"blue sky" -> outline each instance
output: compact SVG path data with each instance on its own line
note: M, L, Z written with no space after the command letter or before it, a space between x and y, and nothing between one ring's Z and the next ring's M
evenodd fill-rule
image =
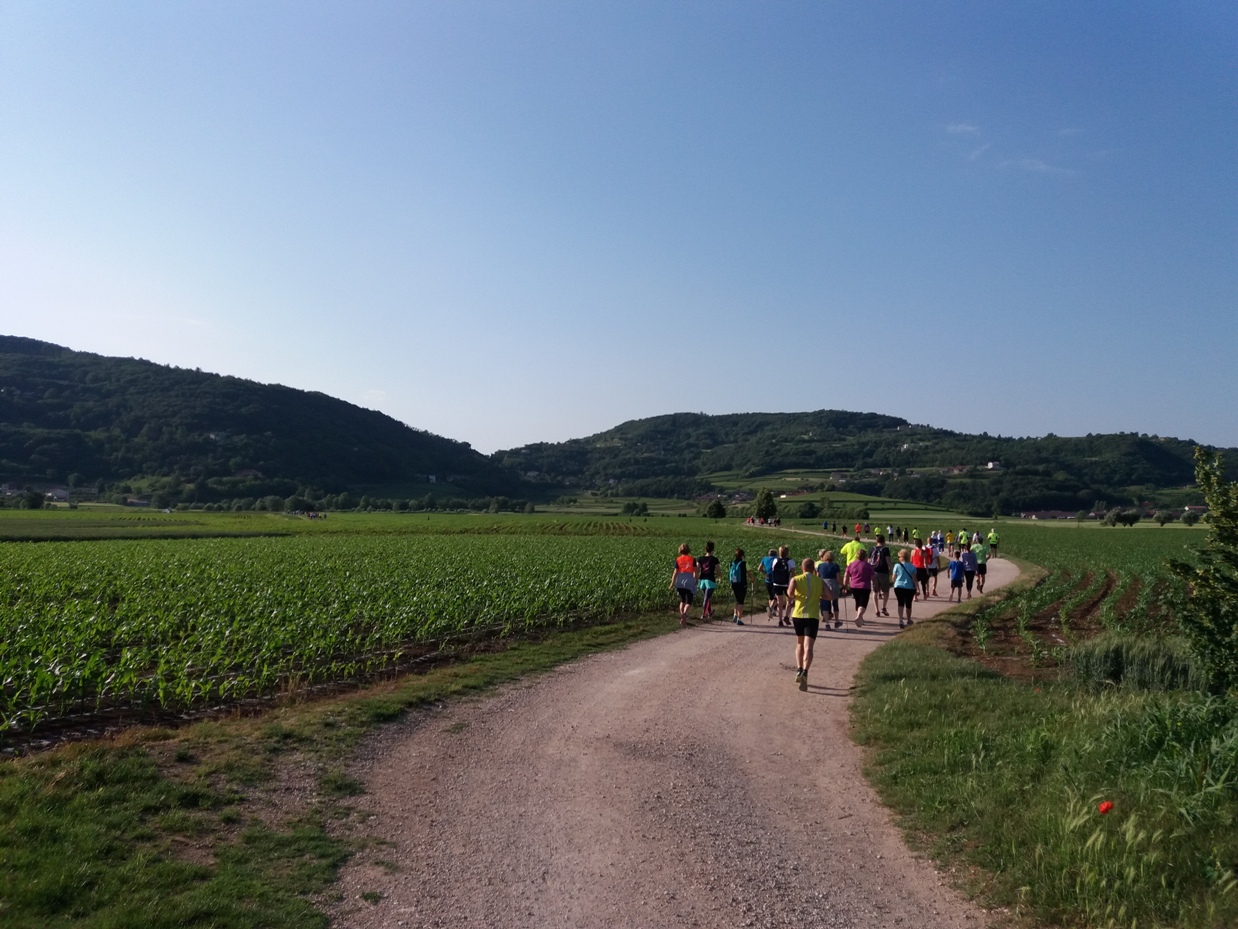
M633 418L678 411L872 410L956 430L1011 435L1140 431L1238 447L1238 6L1231 2L700 3L636 2L73 2L0 0L0 333L322 391L487 450L588 435Z

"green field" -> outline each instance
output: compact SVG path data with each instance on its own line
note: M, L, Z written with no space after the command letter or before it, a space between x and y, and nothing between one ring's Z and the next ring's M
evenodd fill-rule
M1214 927L1238 921L1238 709L1191 689L1190 664L1174 634L1174 611L1182 596L1162 565L1204 541L1206 531L1148 525L1113 530L1091 524L1001 521L1002 553L1043 568L1044 577L988 605L923 625L876 652L863 667L854 730L873 750L871 776L920 842L944 859L979 865L987 895L1044 919L1068 924ZM133 707L176 713L331 682L360 680L462 642L545 635L651 610L670 612L670 563L680 541L699 553L711 538L723 558L742 545L752 565L771 546L786 542L797 557L836 544L788 530L820 531L820 520L786 520L782 531L685 516L340 513L321 521L270 513L141 513L101 509L0 513L0 538L53 540L0 542L0 726L19 739L65 716ZM994 523L914 507L881 509L870 498L871 522L985 530ZM11 816L31 816L26 800L11 800ZM1102 799L1116 804L1106 818L1095 813Z
M1165 558L1187 558L1205 532L1150 526L1121 529L1055 524L1000 525L1003 551L1044 567L1043 580L1024 584L993 604L961 609L955 617L922 625L869 657L863 666L853 720L857 737L873 750L870 773L887 803L899 812L914 839L952 866L968 863L987 898L1052 925L1215 927L1238 925L1238 705L1198 691L1198 672L1177 633L1175 617L1183 592L1164 567Z
M670 566L679 541L691 541L699 552L705 537L722 528L731 532L717 539L721 553L743 544L747 536L739 526L694 519L638 520L505 516L339 515L324 521L204 514L192 522L175 515L105 522L64 513L66 531L150 532L192 526L210 538L142 538L68 542L6 543L0 552L5 568L0 588L0 730L29 731L43 721L126 706L178 710L274 693L287 687L361 678L463 637L510 635L667 606ZM280 534L259 538L228 538L240 528L258 526ZM52 530L57 520L41 516L38 522Z

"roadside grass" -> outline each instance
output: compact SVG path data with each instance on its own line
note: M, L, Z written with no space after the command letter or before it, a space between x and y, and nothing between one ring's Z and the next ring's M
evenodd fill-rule
M68 926L92 929L314 927L328 924L315 902L329 897L336 874L355 848L334 834L330 823L353 816L347 801L364 790L343 768L351 750L377 726L402 719L408 712L550 670L567 661L674 630L676 617L663 611L520 641L483 643L483 649L427 671L328 699L289 703L259 717L202 722L179 729L134 728L109 741L71 744L0 764L0 924L9 929Z
M920 624L868 657L860 669L852 712L853 737L869 750L867 772L885 802L899 814L911 840L942 862L966 865L970 891L1042 922L1074 926L1177 927L1199 929L1238 925L1238 828L1238 704L1188 692L1152 692L1117 687L1098 693L1070 681L1035 685L1013 680L946 650L960 620L957 611ZM1106 815L1098 805L1114 804Z

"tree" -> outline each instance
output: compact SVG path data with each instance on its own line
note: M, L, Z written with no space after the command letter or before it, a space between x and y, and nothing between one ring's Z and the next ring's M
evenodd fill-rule
M799 517L805 519L813 519L817 518L821 511L820 507L816 502L810 501L806 501L799 506L798 513Z
M1225 482L1221 456L1198 447L1195 451L1196 481L1208 504L1211 528L1197 565L1172 560L1169 565L1174 574L1186 582L1188 592L1186 604L1179 614L1179 624L1194 654L1208 674L1210 688L1217 693L1238 694L1238 482Z
M767 520L772 519L777 515L777 505L774 500L772 492L767 489L762 489L758 494L756 498L754 515L759 519L763 519Z
M1189 527L1192 527L1198 523L1200 519L1200 515L1195 511L1189 510L1183 513L1182 518L1183 524Z
M1167 523L1175 521L1176 517L1171 511L1165 510L1158 510L1154 515L1153 519L1159 526L1164 527Z
M705 510L705 516L714 519L726 518L726 509L720 500L714 499Z

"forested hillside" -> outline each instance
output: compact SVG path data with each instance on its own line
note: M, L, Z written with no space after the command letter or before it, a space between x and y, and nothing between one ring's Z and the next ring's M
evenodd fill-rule
M520 484L512 474L463 443L419 431L382 414L321 394L130 359L104 357L25 338L0 336L0 481L96 486L136 481L176 501L206 502L242 496L337 493L359 485L426 483L432 474L447 493L512 493Z
M555 444L538 444L496 453L497 460L537 479L618 494L662 496L705 494L736 475L751 478L788 470L830 471L838 485L850 490L946 504L979 512L1054 509L1075 511L1103 503L1123 505L1193 483L1192 441L1132 434L1023 438L964 434L918 425L887 415L822 410L810 413L713 415L682 413L629 422L591 437ZM1238 465L1238 457L1230 455L1230 467Z

